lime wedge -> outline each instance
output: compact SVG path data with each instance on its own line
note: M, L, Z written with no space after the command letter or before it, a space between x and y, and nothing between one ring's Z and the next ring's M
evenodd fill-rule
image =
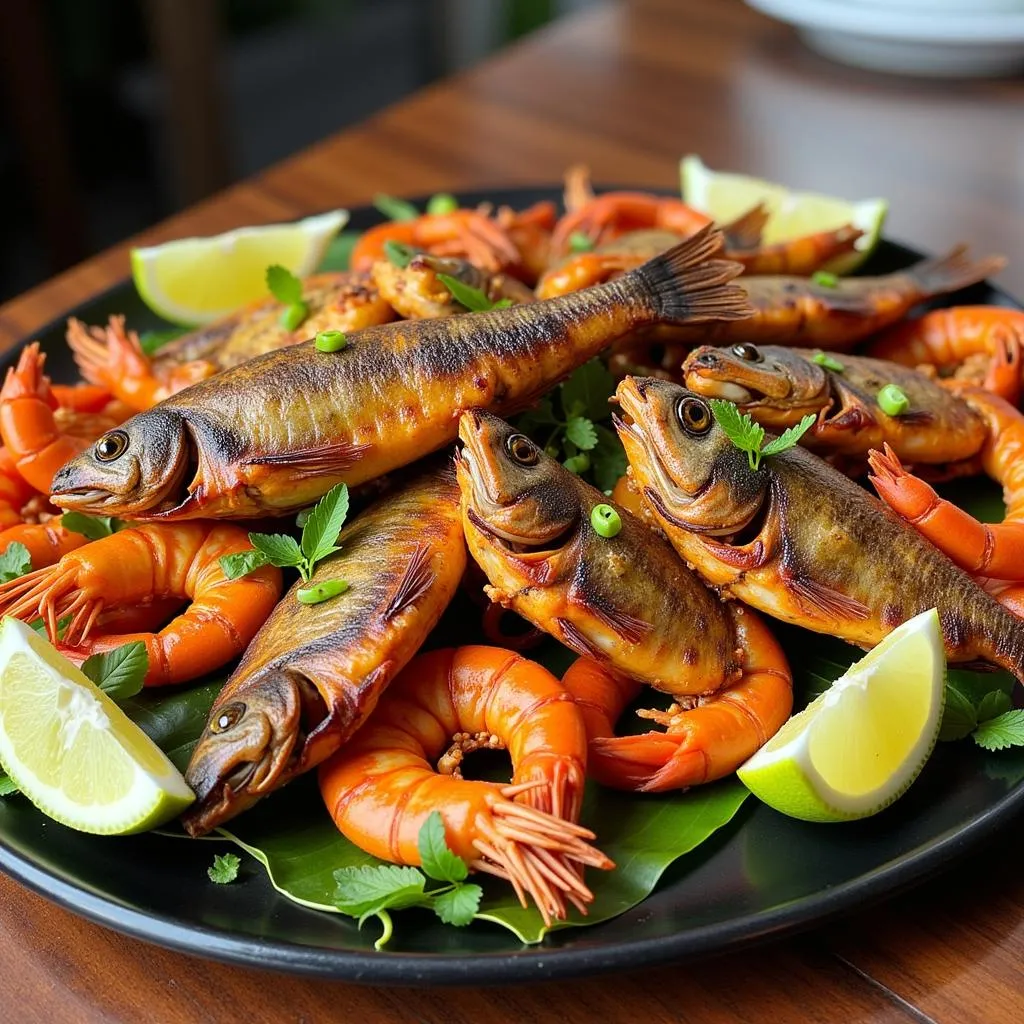
M182 776L148 736L101 690L30 627L7 616L0 627L0 763L22 793L46 815L73 828L99 834L128 834L153 828L178 815L195 798Z
M895 801L913 783L933 749L940 728L945 696L945 653L938 615L934 608L902 624L800 713L792 717L780 731L736 772L742 782L765 803L787 815L813 821L843 821L873 815Z
M132 249L131 260L134 284L148 307L172 323L191 325L211 322L268 293L265 276L268 265L279 264L300 278L315 271L332 239L348 219L347 211L337 210L291 223L242 228L216 236L182 239L151 247Z
M711 171L697 155L684 156L680 165L683 198L689 204L712 217L719 223L729 223L763 201L771 213L762 238L767 245L815 233L835 230L851 223L864 232L854 252L840 255L821 269L834 273L850 273L868 257L877 244L888 209L885 199L870 199L854 202L813 193L792 191L782 186L741 174Z

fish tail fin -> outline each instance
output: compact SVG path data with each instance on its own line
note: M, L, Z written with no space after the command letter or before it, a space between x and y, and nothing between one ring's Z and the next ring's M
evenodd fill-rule
M721 232L709 224L684 241L634 270L649 300L655 321L674 323L745 319L753 314L744 289L729 283L742 272L742 266L736 262L712 258L721 249L723 237Z
M958 245L944 256L927 259L916 264L907 271L924 295L936 295L955 291L979 282L1003 269L1006 264L1005 257L991 256L978 260L969 257L967 245Z

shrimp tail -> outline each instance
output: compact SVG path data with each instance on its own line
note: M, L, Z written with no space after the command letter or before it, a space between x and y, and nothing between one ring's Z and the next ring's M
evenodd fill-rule
M697 322L709 320L735 320L749 318L753 313L743 288L727 283L742 273L742 266L736 262L710 258L722 247L722 232L707 225L683 242L639 267L634 272L648 294L657 319L666 322Z
M761 245L763 232L771 213L763 202L759 202L756 206L727 224L721 226L725 241L725 250L749 250L754 249Z
M997 273L1005 267L1006 259L1000 256L990 256L980 260L970 259L966 245L958 245L944 256L923 260L906 271L924 293L934 295L960 290Z

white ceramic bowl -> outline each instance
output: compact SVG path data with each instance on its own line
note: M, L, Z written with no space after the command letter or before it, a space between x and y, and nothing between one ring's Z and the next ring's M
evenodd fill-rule
M750 6L796 27L809 46L831 58L860 67L905 74L940 77L988 77L1012 74L1024 69L1024 11L1020 0L831 0L745 0ZM1004 4L1006 10L984 13L981 9L985 4Z

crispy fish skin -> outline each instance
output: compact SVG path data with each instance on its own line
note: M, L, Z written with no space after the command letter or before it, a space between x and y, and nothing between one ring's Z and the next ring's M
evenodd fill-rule
M962 245L943 257L921 261L906 270L885 276L840 279L834 286L815 283L814 279L789 276L744 276L739 281L756 313L742 322L715 324L700 332L683 325L670 328L672 340L727 345L740 342L777 343L806 347L816 346L844 352L869 335L901 319L916 304L928 298L964 288L998 272L1006 263L1000 256L971 261Z
M456 463L468 549L491 581L487 591L491 599L513 610L572 649L664 691L681 695L712 693L739 676L743 662L730 609L689 570L661 537L623 508L617 507L623 528L614 538L601 538L590 524L593 506L610 503L604 495L575 476L496 416L471 410L462 416L458 432L464 445ZM522 465L510 453L520 449L536 462Z
M816 423L800 440L805 447L820 453L866 457L868 451L888 443L903 460L925 463L948 463L977 456L987 435L985 420L954 392L913 369L883 360L844 354L839 371L814 363L811 350L741 343L729 348L702 346L690 353L683 364L684 385L701 396L730 400L764 427L777 432L798 423L805 414L816 414ZM878 404L878 392L887 384L897 385L909 399L909 411L898 416L887 415Z
M616 392L623 414L616 424L625 447L632 476L654 521L663 529L676 551L710 583L757 609L791 623L871 648L900 623L934 606L939 611L948 659L957 662L990 661L1024 680L1024 625L886 506L810 452L798 447L764 459L758 471L750 468L746 454L735 447L715 421L705 399L677 385L651 378L624 378Z
M524 408L581 364L638 324L665 320L680 322L744 316L750 312L739 289L728 283L739 271L738 265L711 258L720 246L720 234L706 229L617 281L561 298L482 313L438 319L400 322L358 331L339 352L320 352L312 341L264 355L195 385L133 418L58 471L51 487L55 504L83 511L151 519L242 517L284 513L308 505L338 483L358 484L407 464L455 440L459 412L467 408L487 408L506 413Z
M415 654L452 599L466 566L466 554L459 511L459 492L450 466L423 474L370 507L340 533L341 553L319 564L310 583L299 581L289 590L254 639L214 703L185 775L197 798L182 820L193 836L206 833L298 775L313 768L340 747L368 716L389 682ZM346 594L309 606L298 602L297 591L335 577L351 584Z

